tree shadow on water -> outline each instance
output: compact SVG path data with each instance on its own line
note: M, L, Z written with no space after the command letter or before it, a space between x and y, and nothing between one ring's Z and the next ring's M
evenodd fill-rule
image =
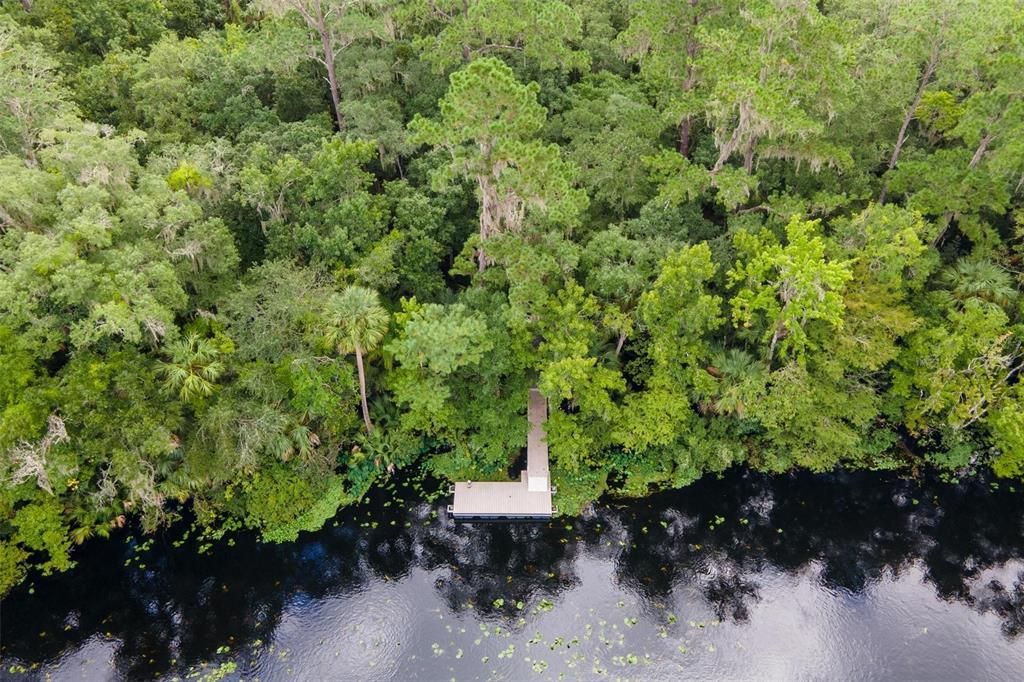
M4 599L0 636L3 664L57 661L97 636L115 642L113 673L122 678L149 678L169 673L184 674L193 666L217 659L224 646L232 652L256 651L260 642L270 642L288 608L354 592L378 581L400 579L417 568L435 573L434 589L451 611L515 623L523 610L583 584L578 572L583 560L610 562L618 585L637 595L651 612L683 591L699 595L719 620L748 621L768 579L813 576L823 588L849 598L865 593L876 583L918 566L938 597L999 617L1004 635L1014 638L1024 632L1024 498L981 481L952 486L934 480L906 481L888 473L767 476L737 471L639 501L599 505L582 517L541 523L453 523L439 507L410 493L393 505L396 490L376 492L365 505L344 512L322 530L281 545L263 544L250 534L239 534L201 554L194 538L179 542L187 527L168 529L141 552L127 535L77 549L78 568L68 573L36 579Z
M999 614L1006 635L1019 635L1024 597L1020 578L1011 589L998 582L989 590L979 590L977 582L984 571L1024 558L1024 498L1012 491L997 490L980 480L958 485L945 484L933 478L910 482L891 474L864 473L802 474L772 477L734 470L720 479L706 479L686 489L664 493L614 512L623 531L617 541L624 548L616 562L618 582L650 602L666 602L674 591L690 588L699 592L718 617L741 622L749 618L750 607L760 599L758 577L770 573L799 576L810 570L825 590L854 597L887 577L897 577L914 565L922 566L927 580L941 599L958 601L979 611Z

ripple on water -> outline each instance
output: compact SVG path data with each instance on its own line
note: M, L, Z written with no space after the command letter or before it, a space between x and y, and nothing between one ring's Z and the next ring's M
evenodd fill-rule
M5 600L0 635L1 679L11 666L40 664L21 679L121 679L139 677L187 678L194 671L225 671L229 662L239 666L227 679L336 680L558 679L626 678L668 682L683 679L1019 679L1024 660L1024 499L1014 493L996 497L983 485L953 487L892 481L876 475L760 478L730 475L631 506L596 507L581 518L548 525L447 525L424 506L378 528L360 525L371 511L359 509L359 521L306 536L290 546L266 546L243 542L202 557L156 544L144 561L158 573L125 564L117 544L91 544L74 573L38 578Z
M265 648L247 673L265 679L294 678L300 670L304 679L336 679L383 680L394 679L412 637L411 627L413 602L402 582L379 582L341 597L322 600L295 599L291 602L274 634L274 645Z

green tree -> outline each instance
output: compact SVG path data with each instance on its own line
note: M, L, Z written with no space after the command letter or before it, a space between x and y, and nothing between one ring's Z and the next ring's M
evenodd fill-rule
M520 55L546 69L583 69L590 65L587 54L571 47L582 40L582 21L574 8L559 0L545 2L539 0L420 0L410 3L406 10L415 26L420 27L424 18L440 22L440 31L431 31L414 42L436 71L443 72L462 63L467 64L477 57L501 54L513 58Z
M381 38L386 36L385 23L377 12L382 0L259 0L258 5L267 11L279 14L294 11L299 15L309 30L315 46L315 59L325 70L329 93L338 130L345 131L346 125L342 112L340 83L337 73L337 62L340 53L349 48L359 39L373 36Z
M757 467L774 472L787 471L798 465L814 471L828 471L844 461L853 460L865 450L865 438L878 412L878 399L873 390L842 375L841 368L823 358L821 362L808 362L804 365L792 361L768 375L766 391L750 404L749 416L764 428L763 451L750 457Z
M166 31L165 22L168 18L164 4L157 0L24 0L23 5L30 5L29 20L44 27L52 33L57 46L77 62L90 62L117 48L132 50L148 47Z
M162 368L168 388L179 396L184 402L195 402L213 395L216 382L224 372L224 365L218 358L219 352L212 340L203 338L195 333L189 333L182 339L168 345L166 350L170 360Z
M74 545L125 527L150 532L188 506L205 541L245 527L269 541L290 541L362 497L387 470L417 460L436 478L502 481L528 438L523 399L534 384L552 401L547 431L561 510L573 514L603 494L642 495L741 463L762 471L939 467L960 477L988 463L997 476L1024 477L1021 373L1024 369L1024 11L1006 0L401 0L27 0L0 4L0 480L0 593L32 573L69 569Z
M708 244L696 244L672 252L662 261L659 274L652 287L642 295L639 308L640 318L650 337L646 351L652 365L644 391L635 391L627 396L622 412L623 418L614 437L627 451L638 452L653 447L670 445L686 435L693 424L692 401L713 392L713 379L704 369L711 353L709 336L722 325L722 299L707 290L716 270Z
M893 373L892 395L903 405L905 424L917 432L943 427L959 432L998 410L1013 393L1013 381L1024 366L1024 344L1021 327L1012 325L1002 309L979 298L970 298L960 307L955 307L911 335Z
M398 362L401 368L393 376L392 383L397 401L409 407L401 420L412 430L457 441L464 439L469 426L461 416L456 396L463 392L462 382L472 382L472 373L479 370L479 364L493 347L491 338L487 334L487 323L483 316L472 312L463 304L444 306L436 304L420 304L413 300L403 300L402 313L396 313L397 336L385 348Z
M853 217L832 221L833 235L841 256L849 260L853 276L843 293L844 312L842 329L830 329L830 339L824 347L849 372L862 373L878 390L882 390L885 373L878 375L899 354L902 340L924 322L913 306L938 262L937 254L927 245L935 228L918 213L897 206L873 204Z
M763 396L767 374L764 365L753 356L740 349L733 348L726 351L717 351L711 358L711 364L707 369L708 373L716 379L717 386L714 393L713 404L715 413L744 418L753 404Z
M1024 411L1021 407L1022 399L1018 383L1017 396L1010 397L987 417L987 425L992 435L992 439L999 453L992 462L992 468L998 476L1019 478L1024 477Z
M722 171L729 158L739 154L745 173L752 173L756 157L789 159L816 168L828 164L848 164L849 152L830 143L824 134L826 125L847 105L848 94L852 89L848 40L839 21L820 12L817 6L804 0L759 1L745 4L737 16L725 26L699 26L697 40L703 45L695 63L697 73L708 83L705 104L705 114L719 152L711 170L714 175Z
M376 246L387 250L388 223L386 197L369 192L375 177L364 168L374 158L374 144L360 140L346 140L336 136L320 140L297 153L278 154L266 144L253 145L239 173L237 199L258 212L269 256L276 258L297 258L300 262L317 265L337 272L343 278L349 270L359 269L360 260L367 258Z
M661 241L632 239L623 234L621 229L614 228L593 234L581 253L580 265L586 289L597 296L605 304L604 323L617 336L614 356L618 357L636 325L636 312L642 295L657 274L661 254L669 245Z
M965 258L960 260L942 272L941 281L949 290L954 299L962 303L974 299L990 302L1006 309L1017 299L1019 293L1014 284L1011 274L998 264L986 259Z
M540 339L535 362L539 370L538 388L552 401L566 402L569 411L552 411L546 426L552 457L564 470L575 473L583 469L601 466L600 452L609 445L609 435L619 417L619 408L613 396L625 391L625 383L619 371L600 362L595 353L600 337L601 310L597 300L574 281L568 280L559 290L539 301L533 311L537 322L531 327Z
M939 219L940 229L932 240L938 245L946 236L951 225L955 225L980 248L993 250L999 240L984 214L991 212L1002 214L1009 209L1014 193L1020 190L1020 179L1024 174L1024 148L1017 141L1024 128L1024 82L1020 75L1024 59L1024 43L1019 36L1024 20L1019 11L1008 17L1005 7L991 8L992 12L980 25L988 31L983 36L977 33L979 26L972 26L968 35L958 36L964 44L959 48L974 61L959 64L958 76L949 89L970 91L961 101L948 90L927 90L921 100L919 117L927 116L931 102L943 101L942 115L931 114L932 144L939 148L924 158L909 158L896 165L894 153L884 190L906 195L907 204Z
M340 293L334 295L328 300L324 318L328 325L327 340L342 354L354 353L356 357L363 419L367 433L372 433L373 425L370 418L367 397L366 376L364 364L364 354L374 351L383 339L387 331L389 319L387 311L381 306L378 294L374 291L360 286L349 286Z
M804 221L795 216L786 227L787 242L785 246L777 243L771 235L757 235L742 231L736 234L735 241L738 251L746 257L745 261L738 261L728 275L730 283L738 289L731 302L733 322L747 328L755 325L764 330L762 339L768 343L766 358L770 366L779 351L780 357L794 356L802 360L806 350L815 347L807 332L807 324L818 320L837 328L842 326L844 309L842 291L853 275L847 262L826 259L826 241L819 234L819 221Z
M0 106L0 152L17 155L35 164L39 136L42 130L55 125L61 120L75 115L75 107L68 102L68 95L57 73L57 63L41 44L24 40L17 26L0 14L0 91L5 92Z
M418 116L410 123L414 141L446 149L453 159L435 175L434 181L440 188L459 175L474 181L480 206L478 261L481 272L489 264L482 244L494 235L521 230L530 210L535 211L556 224L572 225L578 214L586 205L586 195L572 187L574 169L562 159L557 146L543 144L534 138L545 122L545 109L536 101L538 86L519 84L510 68L497 59L488 57L475 60L465 68L452 74L450 88L440 103L441 120L431 120Z
M548 124L555 135L566 140L562 147L566 159L580 169L579 180L596 205L607 208L612 217L622 218L631 210L646 203L652 197L654 186L648 166L636 161L657 154L665 125L662 116L648 102L642 86L608 74L600 74L586 79L570 88L571 105Z
M694 126L703 110L702 99L697 91L702 80L697 61L704 36L697 30L709 22L721 24L725 17L732 17L734 10L728 2L717 0L688 0L681 2L670 0L640 0L629 4L631 14L628 27L616 37L616 43L626 57L639 63L641 75L658 95L660 110L675 123L677 131L676 149L684 158L690 158Z
M973 79L976 65L984 61L984 56L991 46L991 39L1006 22L1010 5L996 1L949 2L944 0L939 2L914 1L881 5L875 2L865 3L864 8L874 20L884 8L871 48L889 64L884 73L892 89L885 95L888 106L895 102L905 103L899 113L899 125L887 163L888 170L896 169L911 133L911 126L930 87L961 86ZM878 202L885 203L889 189L884 182Z

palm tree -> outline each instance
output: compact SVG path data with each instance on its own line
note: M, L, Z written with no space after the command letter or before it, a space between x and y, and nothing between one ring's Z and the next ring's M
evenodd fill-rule
M369 415L363 354L373 351L385 336L388 327L389 317L387 311L381 306L377 292L367 288L358 286L349 286L340 293L332 296L327 303L326 319L330 328L327 334L328 342L335 346L340 354L355 353L361 397L362 413L367 432L371 434L373 427Z
M988 259L963 258L942 273L942 281L956 299L962 302L976 298L1005 307L1018 296L1011 274L998 264Z
M162 366L161 371L165 377L168 388L177 392L182 401L189 402L207 397L213 393L216 381L224 371L224 365L219 359L220 352L211 340L201 337L195 333L189 333L185 338L169 345L167 350L171 360Z
M719 380L718 394L714 403L715 411L720 414L734 414L742 419L746 412L746 402L759 394L768 375L764 365L748 353L740 349L734 349L716 351L712 358L713 365L706 370Z

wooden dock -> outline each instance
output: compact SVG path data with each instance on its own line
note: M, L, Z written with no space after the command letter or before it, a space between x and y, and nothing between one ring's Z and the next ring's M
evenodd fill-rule
M452 517L458 520L512 520L547 519L553 515L552 496L555 491L550 484L548 447L543 429L548 413L546 400L537 388L530 388L527 414L530 427L527 446L527 468L521 474L520 481L496 482L458 482L450 489L454 494L453 504L448 506L448 510Z

